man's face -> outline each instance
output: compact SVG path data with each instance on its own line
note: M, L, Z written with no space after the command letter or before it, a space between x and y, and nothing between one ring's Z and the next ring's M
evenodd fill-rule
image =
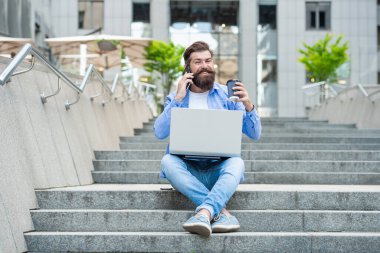
M214 64L213 61L211 54L209 51L202 51L200 52L193 52L190 56L190 67L192 72L194 73L193 82L195 85L203 90L210 90L213 86L213 85L215 78Z

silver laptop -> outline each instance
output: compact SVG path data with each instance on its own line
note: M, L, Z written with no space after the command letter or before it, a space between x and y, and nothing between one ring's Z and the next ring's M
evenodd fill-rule
M183 155L189 158L205 158L216 159L224 157L235 157L241 155L242 123L243 117L243 111L202 109L172 108L171 113L170 138L170 143L169 150L170 154Z

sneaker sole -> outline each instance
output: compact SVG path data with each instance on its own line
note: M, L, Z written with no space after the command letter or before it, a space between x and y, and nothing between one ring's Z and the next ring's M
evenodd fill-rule
M212 232L217 233L223 233L234 232L238 230L239 230L240 226L241 225L228 226L224 226L220 225L222 226L216 226L212 227Z
M187 225L183 225L183 228L189 232L192 233L198 234L205 237L209 237L211 235L212 231L209 227L205 226L203 225L205 224L198 223L194 223L196 224Z

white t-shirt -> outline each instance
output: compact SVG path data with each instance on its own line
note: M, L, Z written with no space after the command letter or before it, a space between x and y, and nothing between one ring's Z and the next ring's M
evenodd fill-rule
M194 109L208 109L208 104L207 102L209 91L208 91L201 93L195 93L191 91L188 92L190 92L189 101L189 108Z

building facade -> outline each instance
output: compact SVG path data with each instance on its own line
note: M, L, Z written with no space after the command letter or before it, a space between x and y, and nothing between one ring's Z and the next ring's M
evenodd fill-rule
M185 46L196 40L203 40L209 43L215 53L215 61L218 81L223 84L229 79L239 79L247 85L250 96L260 109L262 115L268 115L284 117L305 117L309 106L313 105L315 99L304 94L301 87L307 83L305 67L296 60L300 55L298 51L304 42L311 44L324 37L327 33L342 34L350 47L349 52L350 62L345 66L348 84L378 84L378 16L377 12L378 4L376 0L241 0L230 1L220 0L197 1L173 0L67 0L63 1L37 0L32 2L31 22L44 27L44 36L53 37L70 36L87 34L101 30L104 34L151 37L155 39L167 41L172 40ZM0 0L9 3L14 1ZM32 38L36 32L31 32ZM34 24L31 29L36 29Z

